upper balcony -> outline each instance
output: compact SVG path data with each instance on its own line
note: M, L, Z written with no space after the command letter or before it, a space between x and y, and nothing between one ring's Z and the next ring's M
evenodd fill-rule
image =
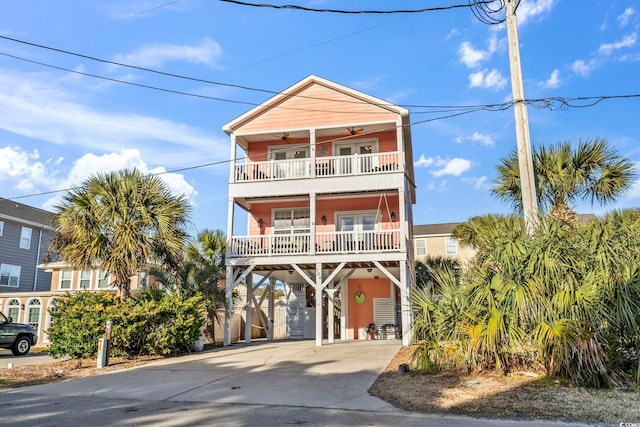
M253 161L249 159L242 163L235 163L234 182L239 183L246 182L284 180L292 180L344 176L355 176L379 173L399 172L400 166L398 152L383 152L379 153L320 157L314 160L307 158L298 158L281 160Z
M297 233L235 236L231 237L230 246L227 250L227 257L231 258L284 256L332 254L371 254L387 252L399 252L401 248L401 233L399 229L388 229L382 230L342 231L310 233Z

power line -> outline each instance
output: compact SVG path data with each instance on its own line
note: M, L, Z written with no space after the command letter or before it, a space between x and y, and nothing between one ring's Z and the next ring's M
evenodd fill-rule
M49 68L127 85L169 93L217 101L254 106L259 106L259 103L216 97L181 91L122 80L66 68L9 54L1 51L0 55ZM572 108L584 108L593 106L604 100L631 98L639 98L640 94L625 94L623 95L607 95L583 97L549 97L523 100L524 103L538 109L565 110ZM382 104L370 103L376 106L398 106L408 108L441 109L429 111L412 111L411 114L428 114L467 109L490 109L494 108L501 109L513 105L513 100L501 103L469 105L432 105L398 104L386 103ZM235 87L251 90L286 96L290 98L299 97L318 100L326 100L339 102L362 103L357 101L344 101L279 92L225 83L213 82L185 76L175 75L154 70L96 59L100 61L167 75L169 76L209 83ZM350 114L356 112L348 111L322 110L277 106L277 108L300 111L325 112ZM574 102L590 101L586 104L579 105ZM5 36L0 37L5 39L14 40ZM79 56L83 55L70 53Z
M178 74L165 72L157 70L109 60L53 47L11 37L0 35L0 39L6 40L26 45L86 59L106 64L119 66L169 77L226 87L236 88L251 91L266 93L272 95L283 95L291 98L296 97L316 100L337 102L351 104L361 104L361 101L342 100L330 99L308 96L300 94L289 94L282 92L229 83L215 81ZM96 78L106 79L112 81L153 89L154 87L120 80L82 72L35 61L4 53L0 53L13 58L43 66ZM371 105L383 107L394 106L399 106L405 108L438 108L442 109L449 108L474 108L486 105L458 106L446 106L440 105L436 106L404 104L376 103ZM229 102L241 103L243 102L203 96L177 91L172 91L175 93ZM260 105L258 104L244 102L245 104L254 105ZM164 90L161 87L156 90Z
M445 6L440 6L416 9L375 10L345 10L337 9L315 8L308 7L297 5L279 5L264 3L257 3L234 0L217 0L219 1L244 6L264 8L295 10L309 12L348 14L398 14L421 13L440 11L462 8L468 8L472 6L469 4L460 4ZM489 0L487 1L480 1L477 3L491 3L495 0Z
M455 113L450 115L423 120L403 125L394 125L387 128L379 129L369 132L361 133L357 135L350 135L316 142L316 145L336 142L356 138L360 138L369 134L381 132L425 123L467 114L478 111L487 110L487 108L476 108L468 111ZM148 174L154 177L171 173L175 173L215 166L231 163L231 159L219 160L221 161L210 162L179 168L169 170L162 172L152 173ZM67 188L47 191L6 198L6 200L16 200L53 194L70 191L79 188L79 185ZM236 158L235 161L249 159L245 156ZM497 110L488 110L489 111L499 111ZM265 154L266 153L256 153L258 154Z
M559 105L556 109L561 110L571 108L585 108L593 106L605 100L620 99L640 98L640 94L629 94L625 95L609 95L566 98L559 97L547 98L525 99L523 102L536 108L554 110L553 105ZM494 112L505 111L513 106L514 101L510 101L500 104L489 104L482 106L473 106L465 110L446 115L412 122L412 123L380 129L374 131L340 137L316 142L316 145L321 144L337 142L365 136L370 134L402 128L460 116L482 111ZM176 173L208 167L231 163L231 159L219 160L221 161L210 162L179 168L173 169L163 172L148 174L156 176L172 173ZM17 200L21 199L65 192L79 188L78 186L63 189L53 190L6 198L6 200ZM588 104L578 105L573 103L583 101L588 101ZM235 161L248 159L248 157L238 157ZM265 152L257 154L267 154Z
M168 2L131 14L94 27L83 30L72 35L73 36L78 36L86 33L92 31L98 30L115 24L119 22L127 20L150 13L155 11L169 6L180 2L182 0L173 0Z

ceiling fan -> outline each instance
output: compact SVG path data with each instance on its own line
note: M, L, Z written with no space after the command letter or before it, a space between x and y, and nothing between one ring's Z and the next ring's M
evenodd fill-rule
M357 135L363 132L364 130L363 128L359 128L357 129L354 127L350 127L352 128L347 128L347 129L351 135Z
M284 141L288 141L289 137L289 133L286 132L281 135L276 135L275 137Z

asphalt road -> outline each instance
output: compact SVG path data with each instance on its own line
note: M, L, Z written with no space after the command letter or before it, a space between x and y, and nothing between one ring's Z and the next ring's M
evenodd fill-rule
M241 345L153 362L143 366L69 381L0 391L0 427L27 426L31 427L68 426L281 426L302 424L312 426L392 426L533 427L577 426L567 423L511 420L492 420L410 413L368 394L368 389L396 353L400 344L393 341L364 341L340 343L317 347L310 341L287 341L252 345Z
M120 426L221 426L230 427L251 426L270 427L291 425L349 427L359 426L438 427L578 427L574 424L528 421L492 420L409 413L330 409L271 405L258 405L126 400L113 397L108 398L43 396L22 393L20 394L0 395L0 424L4 427L15 426L38 427L79 426L87 427Z

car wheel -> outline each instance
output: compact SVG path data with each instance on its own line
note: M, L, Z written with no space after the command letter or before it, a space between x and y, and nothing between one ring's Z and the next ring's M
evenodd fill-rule
M22 336L22 337L17 338L12 347L12 352L14 356L20 356L25 355L29 352L31 345L30 340L26 337Z

